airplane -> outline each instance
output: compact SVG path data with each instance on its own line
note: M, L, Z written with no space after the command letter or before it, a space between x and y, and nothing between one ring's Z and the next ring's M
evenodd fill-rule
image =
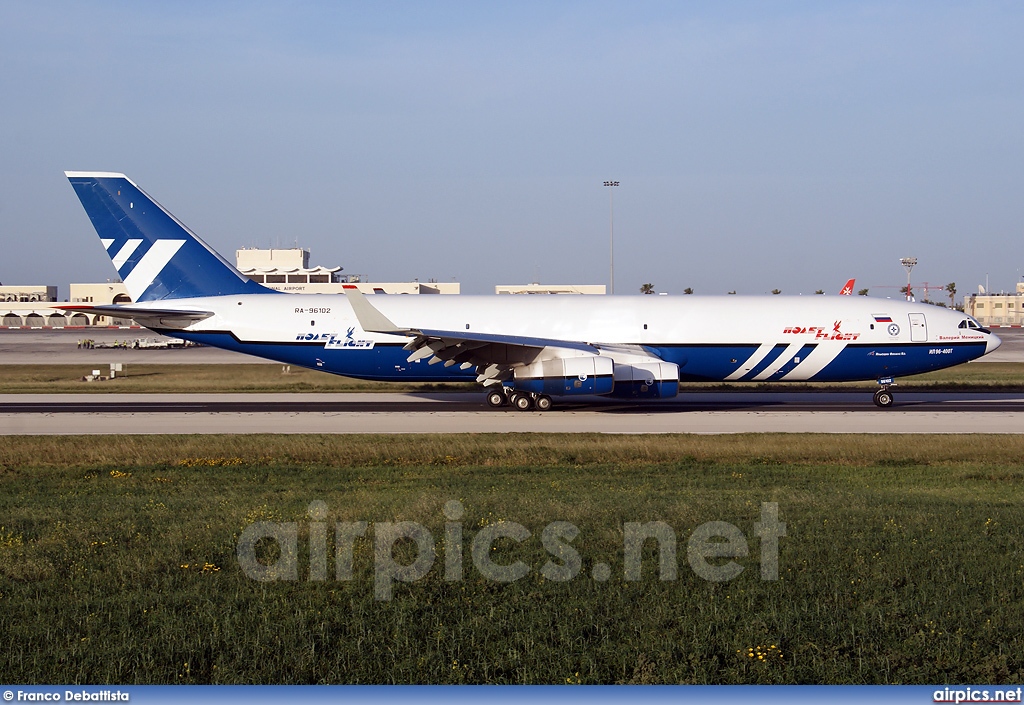
M847 282L843 287L839 293L839 295L844 295L849 296L853 294L855 283L855 278L850 278Z
M680 381L739 381L762 382L875 380L880 385L873 398L878 407L892 406L894 378L962 364L995 350L1002 342L969 315L939 307L869 297L702 296L511 296L365 295L349 284L342 294L315 295L279 293L248 279L122 173L70 171L66 173L133 303L59 307L131 319L157 333L298 366L366 380L427 382L475 380L484 386L488 406L547 411L554 397L596 395L642 401L676 397Z

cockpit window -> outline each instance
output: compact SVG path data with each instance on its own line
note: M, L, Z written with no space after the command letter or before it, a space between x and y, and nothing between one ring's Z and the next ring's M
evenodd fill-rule
M982 326L977 320L971 317L967 317L959 323L958 328L965 329L976 330L983 333L989 333L990 331Z

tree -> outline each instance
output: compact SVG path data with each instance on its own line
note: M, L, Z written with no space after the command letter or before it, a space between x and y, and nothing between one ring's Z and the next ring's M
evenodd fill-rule
M729 295L734 295L737 293L736 290L732 290L726 293Z
M683 294L687 295L691 295L695 292L692 288L688 287L683 290Z
M954 301L957 291L955 282L950 282L945 287L945 291L948 293L950 301L950 308L954 307Z
M824 290L821 289L814 291L815 295L822 295L825 293Z
M869 289L867 288L863 288L858 291L858 295L863 296L868 296Z
M641 285L640 290L641 293L646 295L655 294L655 289L653 283L645 283Z
M771 291L771 294L776 295L778 295L782 293L781 290L776 288Z

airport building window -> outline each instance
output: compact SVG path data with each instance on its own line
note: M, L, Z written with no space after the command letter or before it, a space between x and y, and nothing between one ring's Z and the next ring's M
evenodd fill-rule
M329 275L309 275L309 283L329 283Z
M1003 308L1003 304L1001 303L995 303L994 306L994 308L999 309Z
M266 283L285 283L286 279L285 275L280 275L268 274L266 277Z
M264 283L264 275L258 274L252 274L254 275L249 275L249 279L257 283Z
M288 283L307 283L307 275L288 275L287 278Z

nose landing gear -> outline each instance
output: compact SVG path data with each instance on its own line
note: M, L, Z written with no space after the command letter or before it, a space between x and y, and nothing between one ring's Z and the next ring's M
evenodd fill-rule
M875 392L873 399L875 405L881 408L887 408L892 406L894 401L893 393L889 389L895 385L892 377L879 379L878 382L882 387Z

